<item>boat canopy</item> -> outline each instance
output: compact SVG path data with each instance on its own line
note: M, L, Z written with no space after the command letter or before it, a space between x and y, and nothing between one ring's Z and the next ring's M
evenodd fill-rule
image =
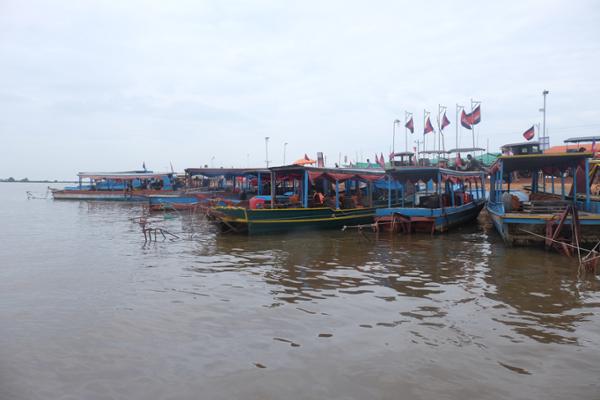
M348 180L375 181L384 178L385 174L383 170L364 169L344 168L323 168L292 165L292 166L273 167L270 170L278 175L283 174L286 176L299 176L306 171L312 181L322 178L340 182Z
M79 172L78 177L82 179L91 179L98 180L102 179L123 180L123 181L139 179L161 179L165 177L174 175L174 172L154 172L148 171L144 172L132 171L125 172Z
M575 137L564 140L564 143L573 143L592 142L600 142L600 136L587 136L583 137Z
M502 162L502 166L504 173L522 170L553 170L564 171L582 162L587 158L591 158L594 153L584 152L576 153L564 153L542 154L533 154L510 156L500 156L490 169L492 173L499 169L499 163Z
M455 178L459 180L467 180L476 178L480 178L484 175L482 171L459 171L436 167L402 167L391 169L386 171L394 180L402 182L412 182L414 183L419 181L426 182L430 180L437 181L438 177L445 178Z
M269 174L271 172L267 169L255 168L254 169L248 168L186 168L185 171L186 175L191 176L199 176L197 175L208 177L218 177L223 176L227 178L243 176L252 175L256 175L259 173Z
M448 150L448 153L462 153L477 152L481 152L486 150L484 148L480 148L474 147L472 148L457 148Z
M437 155L443 154L447 154L450 152L443 150L423 150L425 151L421 151L420 154L439 154Z

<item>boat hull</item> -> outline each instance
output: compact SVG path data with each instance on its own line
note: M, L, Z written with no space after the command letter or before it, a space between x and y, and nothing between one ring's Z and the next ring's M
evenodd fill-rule
M525 215L521 213L502 213L497 209L492 207L488 207L488 213L493 223L495 228L502 238L505 244L512 246L540 246L546 244L547 228L549 224L554 226L560 221L556 214L537 214ZM580 233L579 242L582 245L594 245L600 241L600 215L596 214L584 214L580 213L579 218ZM566 230L570 232L572 220L569 216L565 221Z
M184 210L193 210L200 204L200 200L198 197L191 195L185 195L181 196L175 195L150 195L148 197L149 207L151 211L161 211Z
M371 224L375 214L375 208L364 208L344 210L336 210L329 208L307 208L279 209L259 209L255 210L237 207L215 207L212 211L212 215L224 231L231 231L241 233L255 234L276 233L304 230L340 229L345 226Z
M479 200L471 203L456 207L436 208L438 209L399 207L378 209L376 215L376 220L389 223L380 225L386 230L397 230L397 226L393 222L394 216L402 216L404 220L409 221L413 220L422 224L426 222L432 232L442 233L452 229L474 221L479 215L485 204L485 200Z
M136 190L127 192L123 191L95 190L52 190L52 195L55 200L83 200L106 201L136 201L140 202L147 201L150 195L160 195L165 193L164 191L152 190Z

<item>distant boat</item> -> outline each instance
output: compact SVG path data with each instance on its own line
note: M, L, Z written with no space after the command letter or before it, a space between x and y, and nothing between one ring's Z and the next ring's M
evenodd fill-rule
M483 172L475 171L457 171L436 167L429 167L408 166L404 167L395 167L386 171L388 183L388 207L377 209L374 226L378 230L406 233L420 231L429 233L442 232L475 220L484 206L486 200L485 185L485 176ZM401 203L395 206L391 202L395 199Z
M372 223L377 203L374 198L375 183L384 177L383 171L360 169L338 168L323 168L292 165L288 166L271 168L267 183L269 183L269 195L258 195L250 198L248 207L224 206L213 207L211 214L224 232L232 232L253 234L283 232L312 229L339 229L348 225Z
M61 189L51 189L54 200L97 200L120 201L147 201L148 196L152 194L157 194L172 193L176 190L175 177L175 173L157 173L150 171L127 171L123 172L81 172L78 174L79 182L78 186L68 187ZM84 184L84 180L90 181Z

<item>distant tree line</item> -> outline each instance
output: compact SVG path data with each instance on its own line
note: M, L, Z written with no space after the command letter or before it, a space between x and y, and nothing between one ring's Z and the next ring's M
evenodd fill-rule
M59 181L57 180L36 180L30 181L27 177L20 179L15 179L14 177L10 177L5 179L0 179L0 182L21 182L25 183L29 182L42 183L55 183Z

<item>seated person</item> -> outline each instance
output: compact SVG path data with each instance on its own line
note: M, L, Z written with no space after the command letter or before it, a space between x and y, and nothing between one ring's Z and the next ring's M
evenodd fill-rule
M313 196L313 201L315 205L323 205L325 200L325 196L321 192L315 191L314 195Z
M300 198L298 194L294 194L289 197L289 203L292 204L296 204L300 202Z

